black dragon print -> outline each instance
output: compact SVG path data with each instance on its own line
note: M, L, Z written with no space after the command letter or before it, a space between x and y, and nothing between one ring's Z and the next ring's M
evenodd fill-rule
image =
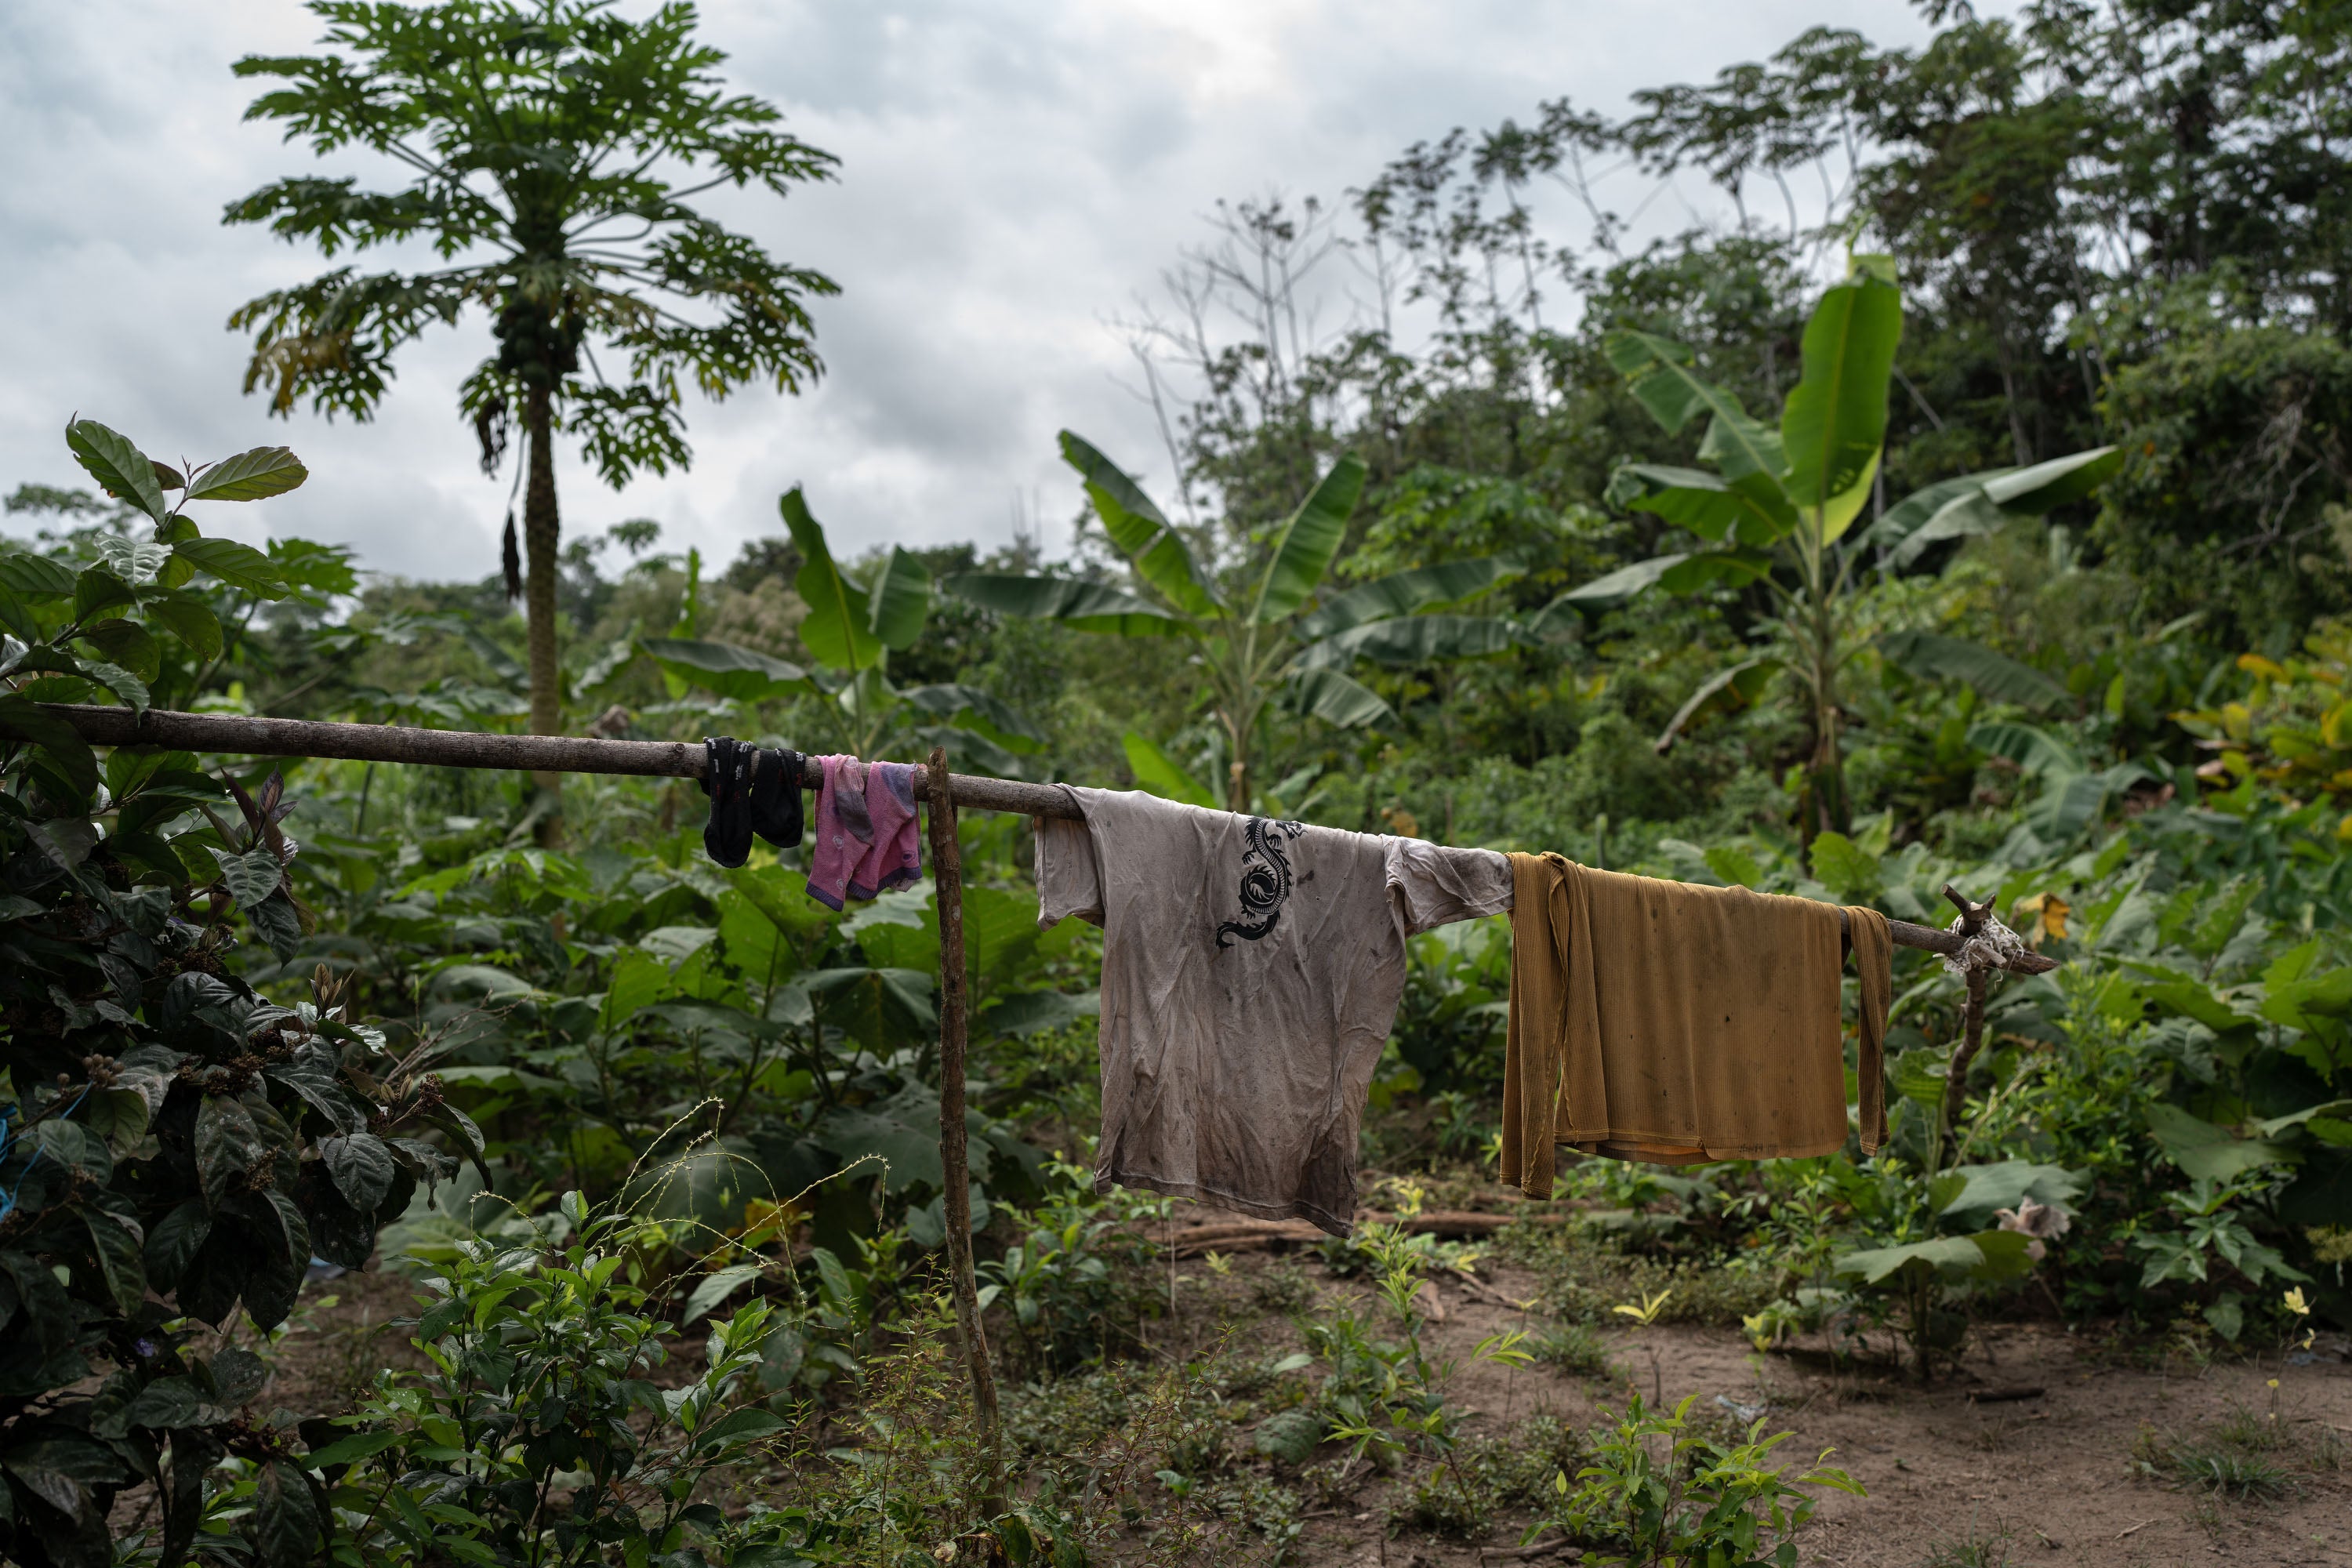
M1244 868L1239 892L1242 918L1219 924L1215 944L1221 950L1230 947L1230 935L1255 942L1275 931L1283 906L1292 891L1293 879L1285 850L1286 841L1297 838L1305 829L1300 822L1252 817L1245 824L1244 836L1249 847L1242 858Z

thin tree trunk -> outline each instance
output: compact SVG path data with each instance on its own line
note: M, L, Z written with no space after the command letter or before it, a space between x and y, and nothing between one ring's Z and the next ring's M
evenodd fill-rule
M551 395L547 389L533 387L527 395L525 423L530 449L523 531L527 554L526 592L530 728L535 734L562 733L557 626L557 561L560 538L560 521L552 461ZM561 773L534 773L534 782L544 791L561 790Z

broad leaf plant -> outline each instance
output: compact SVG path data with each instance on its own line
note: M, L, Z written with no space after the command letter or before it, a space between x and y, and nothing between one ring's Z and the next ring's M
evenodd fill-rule
M147 1562L310 1563L325 1536L325 1494L300 1461L305 1438L253 1411L267 1369L226 1333L243 1320L265 1331L284 1321L314 1258L357 1268L369 1259L377 1229L481 1146L479 1134L424 1071L431 1045L400 1059L342 1004L347 984L320 967L309 999L289 1007L264 999L238 976L239 928L288 960L307 921L286 875L299 847L279 827L291 805L275 776L255 790L201 771L189 754L122 747L100 759L55 704L105 699L143 712L166 637L207 659L220 653L223 631L197 578L271 598L291 590L263 552L201 532L186 511L196 501L254 501L293 489L306 471L285 447L263 447L184 470L153 460L106 426L77 418L66 432L72 454L102 488L153 521L149 538L105 540L100 562L73 572L53 556L11 547L0 558L0 1558L37 1568L110 1568L142 1532L117 1541L118 1507L136 1493ZM235 1517L213 1514L240 1487Z

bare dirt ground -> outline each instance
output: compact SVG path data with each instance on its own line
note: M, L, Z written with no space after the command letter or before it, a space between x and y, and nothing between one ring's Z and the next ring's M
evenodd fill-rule
M2000 1542L2008 1563L2132 1568L2215 1561L2244 1565L2352 1565L2352 1364L2326 1356L2294 1366L2274 1352L2254 1362L2135 1369L2114 1344L2093 1346L2056 1327L1994 1326L1958 1374L1927 1390L1890 1371L1832 1371L1823 1359L1758 1354L1736 1331L1679 1328L1651 1330L1664 1400L1769 1406L1769 1429L1794 1432L1779 1454L1802 1464L1824 1449L1868 1489L1864 1499L1831 1492L1801 1540L1801 1561L1841 1568L1921 1568L1966 1542ZM2200 1442L2236 1419L2281 1433L2265 1456L2287 1476L2284 1496L2241 1501L2141 1474L2134 1461L2145 1427L2161 1439ZM1465 1370L1453 1394L1481 1412L1472 1428L1500 1432L1529 1414L1549 1413L1580 1428L1596 1421L1599 1404L1622 1406L1627 1383L1565 1378L1539 1366L1516 1371L1487 1363ZM1383 1507L1368 1494L1362 1517L1315 1521L1300 1561L1312 1565L1464 1565L1495 1561L1520 1537L1517 1520L1481 1544L1382 1535ZM1539 1319L1474 1298L1450 1284L1439 1286L1448 1317L1433 1331L1444 1352L1464 1356L1480 1338L1511 1326L1541 1327ZM1616 1333L1613 1358L1647 1396L1654 1378L1649 1354ZM1535 1280L1507 1267L1488 1273L1498 1294L1518 1299ZM2005 1561L1998 1551L1945 1562L1988 1568ZM1976 1395L2036 1389L2039 1395L1978 1404Z
M1476 1289L1447 1279L1435 1286L1444 1318L1428 1330L1435 1353L1461 1360L1449 1398L1475 1411L1469 1430L1497 1436L1544 1413L1580 1431L1655 1379L1669 1405L1696 1394L1695 1415L1731 1405L1767 1408L1770 1429L1793 1432L1778 1454L1801 1467L1824 1449L1868 1489L1864 1499L1831 1492L1801 1541L1802 1563L1841 1568L2021 1568L2041 1563L2122 1568L2209 1563L2352 1567L2352 1365L2328 1350L2299 1365L2279 1352L2202 1366L2041 1324L1992 1326L1958 1372L1925 1390L1892 1368L1835 1368L1819 1354L1759 1355L1736 1331L1674 1327L1609 1336L1617 1375L1586 1379L1468 1361L1473 1345L1500 1330L1545 1328L1541 1313L1496 1303L1532 1297L1536 1278L1507 1265L1485 1265ZM278 1373L263 1402L310 1410L341 1408L383 1367L416 1360L389 1320L414 1310L407 1281L371 1271L313 1285L271 1356ZM1374 1480L1339 1506L1312 1509L1294 1562L1314 1568L1464 1568L1503 1561L1570 1562L1574 1552L1522 1557L1516 1550L1527 1516L1505 1517L1483 1542L1454 1542L1389 1523L1402 1483ZM1276 1258L1240 1254L1222 1279L1191 1260L1180 1265L1180 1310L1162 1352L1202 1348L1229 1331L1256 1347L1297 1342L1290 1322L1250 1305L1250 1280ZM2154 1444L2211 1445L2230 1432L2252 1441L2285 1480L2280 1496L2239 1500L2175 1479L2151 1478L2137 1461ZM1370 1289L1360 1281L1325 1279L1311 1259L1290 1258L1316 1281L1312 1315ZM1264 1546L1252 1535L1233 1541L1234 1564L1262 1561ZM1955 1556L1971 1542L1992 1550Z

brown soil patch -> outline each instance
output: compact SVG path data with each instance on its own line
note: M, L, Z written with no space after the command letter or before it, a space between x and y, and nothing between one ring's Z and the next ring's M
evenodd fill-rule
M2094 1347L2058 1327L1994 1326L1958 1374L1927 1390L1884 1368L1833 1370L1820 1358L1759 1354L1735 1331L1684 1328L1654 1330L1658 1377L1669 1405L1695 1394L1694 1417L1721 1400L1769 1408L1769 1431L1794 1431L1779 1452L1801 1466L1824 1449L1868 1489L1866 1499L1831 1492L1802 1538L1802 1561L1844 1568L1925 1568L1939 1544L2006 1534L2008 1563L2131 1568L2212 1561L2248 1565L2352 1564L2352 1366L2328 1357L2287 1366L2275 1352L2249 1363L2132 1368L2112 1345ZM2279 1499L2238 1501L2139 1474L2133 1457L2144 1426L2189 1441L2244 1413L2267 1425L2275 1377L2280 1442L2265 1456L2288 1477ZM1465 1367L1453 1396L1480 1412L1471 1428L1498 1434L1529 1414L1549 1413L1580 1428L1596 1421L1599 1405L1621 1406L1630 1385L1651 1394L1651 1360L1622 1332L1607 1336L1630 1384L1565 1379L1543 1368ZM1367 1489L1360 1513L1311 1523L1303 1564L1466 1565L1484 1562L1479 1551L1515 1547L1525 1520L1513 1520L1483 1543L1456 1543L1412 1534L1384 1539L1385 1498ZM1441 1283L1447 1318L1432 1331L1444 1352L1465 1357L1476 1340L1507 1327L1542 1328L1541 1316L1498 1307ZM1505 1267L1486 1273L1501 1295L1532 1293L1535 1279ZM2040 1396L1978 1404L1977 1394L2036 1388ZM2339 1469L2314 1468L2332 1429Z
M1651 1339L1666 1402L1696 1394L1695 1411L1727 1417L1719 1402L1769 1408L1769 1429L1794 1432L1780 1452L1801 1466L1825 1448L1869 1490L1866 1499L1830 1493L1802 1540L1802 1562L1843 1568L1930 1568L1939 1544L2006 1534L2007 1564L2133 1568L2195 1563L2352 1567L2352 1468L2324 1468L2330 1443L2339 1466L2352 1466L2352 1365L2328 1355L2294 1366L2277 1354L2203 1367L2137 1355L2140 1346L2094 1342L2051 1325L1993 1326L1958 1373L1926 1390L1885 1366L1834 1367L1818 1354L1759 1355L1733 1331L1663 1327ZM1622 1331L1606 1335L1623 1379L1585 1380L1469 1361L1478 1340L1508 1328L1545 1329L1543 1314L1497 1303L1533 1296L1533 1275L1487 1263L1477 1289L1447 1279L1435 1285L1445 1317L1429 1330L1434 1352L1460 1361L1450 1399L1475 1411L1469 1431L1499 1436L1530 1415L1549 1414L1580 1430L1653 1381L1650 1355ZM269 1352L277 1373L260 1403L310 1412L339 1412L383 1366L415 1363L405 1336L383 1325L414 1311L414 1287L399 1277L365 1272L308 1287L292 1331ZM1295 1562L1311 1568L1469 1568L1517 1545L1527 1518L1505 1518L1483 1542L1460 1542L1388 1524L1406 1482L1370 1477L1339 1507L1312 1507ZM2144 1429L2195 1443L2236 1416L2268 1425L2273 1409L2283 1436L2265 1457L2286 1475L2284 1495L2253 1501L2221 1499L2178 1480L2149 1479L2134 1462ZM1194 1259L1178 1263L1180 1314L1155 1332L1163 1353L1202 1351L1227 1331L1255 1348L1295 1345L1292 1325L1249 1304L1252 1277L1282 1258L1263 1251L1234 1258L1222 1278ZM1312 1257L1288 1258L1315 1282L1315 1313L1370 1290L1364 1281L1327 1279ZM1264 1561L1264 1545L1253 1535L1232 1541L1234 1566ZM2040 1394L1980 1404L1977 1395L2036 1388Z

